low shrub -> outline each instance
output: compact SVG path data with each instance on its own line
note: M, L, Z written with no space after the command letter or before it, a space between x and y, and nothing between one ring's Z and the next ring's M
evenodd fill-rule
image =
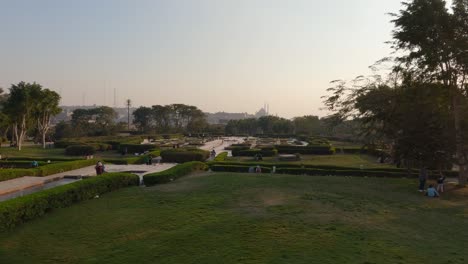
M32 161L27 160L17 161L12 160L6 161L2 161L4 160L0 161L0 167L3 168L23 168L27 169L32 168ZM38 165L41 166L42 166L48 163L45 162L43 161L38 161Z
M159 148L155 145L147 144L120 144L119 149L120 152L122 152L126 150L126 152L130 154L137 153L143 153L147 151L156 150L154 149Z
M233 145L223 148L226 150L246 150L250 149L250 145L246 146L234 146Z
M96 162L96 160L91 159L89 160L81 160L62 162L58 163L54 163L42 166L35 169L33 169L39 171L34 175L39 176L45 176L49 175L63 172L71 170L79 169L84 167L94 165Z
M8 180L25 176L36 176L37 172L38 173L36 169L0 169L0 181L4 181Z
M79 156L92 155L95 153L95 149L93 146L87 145L72 145L67 147L66 146L65 153L66 155L75 156Z
M150 186L152 185L166 183L174 180L178 178L182 177L195 171L203 170L207 170L208 166L203 162L193 161L194 162L189 162L177 165L165 171L149 174L143 175L143 181L146 186Z
M406 177L408 174L397 172L380 171L362 170L332 170L304 168L278 168L276 171L281 174L305 175L329 176L355 176L378 177L392 177L397 178Z
M76 141L68 140L59 140L55 142L54 143L54 147L57 148L67 148L69 146L76 145L80 145L84 143L74 140Z
M210 167L211 170L217 172L238 172L245 173L249 172L249 169L252 168L256 168L256 166L250 166L232 165L214 165ZM271 168L267 167L261 166L261 169L262 173L269 173L271 172Z
M335 153L335 149L330 146L326 145L322 146L313 146L315 145L309 146L301 146L281 145L276 145L275 147L277 150L279 154L299 154L326 155L330 155Z
M163 150L161 153L162 160L165 162L170 162L181 163L193 161L204 161L209 158L210 152L205 150L197 149L187 149L179 148L177 149L171 149Z
M275 149L269 150L271 149L250 149L246 150L232 150L232 156L236 157L238 156L242 156L253 157L257 155L261 155L264 157L272 157L277 155L278 151Z
M127 173L110 173L101 176L79 181L17 198L0 203L0 230L8 230L24 222L40 217L50 210L69 206L74 203L90 199L98 195L124 187L138 185L139 183L139 176Z
M228 154L228 152L222 152L216 156L213 161L223 161L227 158Z

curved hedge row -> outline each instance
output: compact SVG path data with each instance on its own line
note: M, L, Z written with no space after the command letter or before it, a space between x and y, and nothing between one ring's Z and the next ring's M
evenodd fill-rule
M75 156L80 156L91 155L95 154L95 150L96 151L94 147L89 145L71 145L67 147L66 146L65 153L66 155Z
M146 186L148 186L165 183L172 181L176 179L184 176L192 172L200 170L207 170L208 166L203 162L193 161L194 162L189 162L177 165L176 166L164 171L150 174L143 175L143 181Z
M77 169L88 166L94 165L96 162L96 160L80 160L76 161L70 161L55 163L50 164L41 166L37 168L23 169L0 169L0 181L4 181L7 180L21 177L26 176L45 176L66 171Z
M101 176L79 181L17 198L0 203L0 230L5 230L10 229L22 223L41 216L53 209L65 207L81 201L91 199L97 195L112 191L120 188L139 184L139 176L128 173L110 173Z
M211 168L215 166L254 166L258 165L271 168L274 166L277 168L277 172L281 173L300 174L308 174L314 172L320 173L317 175L341 175L352 176L356 175L373 176L412 177L417 177L419 173L419 170L413 169L408 173L408 169L398 168L368 168L362 169L354 167L346 167L327 165L294 164L282 162L275 163L261 162L228 162L224 161L216 162L208 162ZM458 171L443 171L443 174L448 177L458 177ZM429 177L434 179L440 176L439 175L438 171L433 171ZM296 172L301 170L305 170L302 172Z
M335 149L327 145L323 146L302 146L280 145L276 145L275 147L280 154L301 154L322 155L330 155L335 153Z
M275 149L249 149L245 150L232 150L232 154L234 157L238 156L242 156L253 157L257 155L261 155L264 157L272 157L277 155L278 151Z
M256 166L247 166L233 165L229 166L217 165L212 165L210 169L215 172L236 172L247 173L251 167L256 168ZM271 172L271 168L261 166L261 169L262 173L269 173Z
M165 162L170 162L181 163L193 161L204 161L208 159L210 154L210 152L205 150L197 149L186 149L181 148L177 149L171 149L163 150L161 153L162 160Z

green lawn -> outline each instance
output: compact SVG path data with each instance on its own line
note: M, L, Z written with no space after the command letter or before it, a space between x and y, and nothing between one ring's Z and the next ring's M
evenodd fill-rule
M324 165L339 166L360 168L361 164L365 168L381 168L396 167L389 164L382 164L377 162L377 158L373 157L369 155L349 154L336 154L334 155L301 155L301 161L290 162L288 163L297 164ZM250 162L255 161L253 157L231 157L226 160L229 161L239 161ZM264 157L263 160L265 162L280 162L277 157Z
M150 188L134 187L121 190L67 208L56 210L41 218L23 225L8 233L0 234L0 263L217 263L392 263L468 263L468 228L468 215L466 195L462 200L460 194L448 193L441 199L429 199L416 192L416 181L403 179L291 176L284 175L220 174L212 173L190 176L171 183Z

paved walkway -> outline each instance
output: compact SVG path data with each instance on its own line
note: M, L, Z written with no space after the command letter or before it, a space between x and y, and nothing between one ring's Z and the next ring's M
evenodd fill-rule
M211 151L214 149L217 154L218 154L222 152L228 152L228 156L231 156L231 151L225 150L223 149L233 144L236 144L244 142L244 139L241 137L225 137L220 139L204 143L206 144L202 146L201 145L200 149ZM209 160L213 159L211 158L211 156Z
M67 176L96 176L94 166L89 166L83 168L64 172L43 177L35 177L27 176L9 180L0 182L0 196L20 191L27 189L44 185L48 183L62 179ZM176 165L171 163L163 163L165 164L151 165L120 165L106 164L106 172L132 172L140 176L149 173L157 172L161 171L166 170Z

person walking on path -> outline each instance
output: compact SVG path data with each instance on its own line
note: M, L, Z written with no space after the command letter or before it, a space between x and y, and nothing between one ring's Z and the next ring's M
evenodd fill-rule
M444 182L446 177L442 173L441 171L440 176L437 180L437 192L443 193L444 191Z
M422 167L419 174L419 192L424 192L425 188L425 186L427 179L428 176L427 169L426 167Z

